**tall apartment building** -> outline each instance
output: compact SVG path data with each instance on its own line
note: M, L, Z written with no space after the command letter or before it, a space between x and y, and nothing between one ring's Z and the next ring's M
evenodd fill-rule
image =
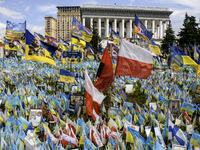
M89 4L88 4L83 4L83 7L76 6L64 7L58 7L57 18L57 27L49 27L52 28L56 28L56 38L60 37L66 40L70 40L71 36L72 24L73 16L80 22L85 26L91 29L91 26L96 25L99 34L103 40L105 44L109 34L109 28L111 28L119 34L123 38L140 38L134 34L135 14L137 15L146 28L154 34L153 37L154 41L158 44L162 41L166 29L170 19L169 16L174 12L169 10L169 8L161 7L136 6L116 5ZM45 30L47 25L45 20Z
M56 37L57 31L56 27L57 25L56 26L57 20L56 19L50 16L46 17L45 18L45 31L46 31L52 35L52 36Z
M60 37L65 41L69 41L71 39L71 35L72 27L73 17L75 17L80 23L81 21L81 10L80 6L57 6L57 19L56 19L52 17L45 17L45 30L51 34L58 39ZM55 20L56 24L55 23L53 27L51 23L52 22L54 22L50 20Z

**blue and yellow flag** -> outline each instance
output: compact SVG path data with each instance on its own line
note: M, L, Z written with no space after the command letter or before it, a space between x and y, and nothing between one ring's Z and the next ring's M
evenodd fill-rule
M151 39L150 38L151 44L149 44L150 49L152 49L152 53L156 54L157 55L162 55L160 49L156 43Z
M35 35L39 36L39 39L44 42L45 40L45 39L41 34L34 32L34 36L37 36Z
M197 67L197 63L192 59L191 58L190 56L189 56L184 52L180 50L180 46L177 46L176 49L178 53L182 56L183 60L183 64L185 65L189 65L193 67Z
M91 30L84 26L80 23L74 18L73 19L72 34L72 36L76 37L83 40L87 42L90 42L92 38L93 34L92 34Z
M194 58L196 61L197 62L198 62L199 56L200 51L199 50L197 46L195 44L194 49Z
M139 35L139 36L145 40L149 43L151 43L151 41L150 41L152 37L153 33L147 30L146 28L139 19L135 13L135 20L134 33Z
M197 66L196 77L200 75L200 56L198 59Z
M57 42L57 39L55 38L50 34L46 31L45 32L45 40L47 40L47 42L52 42L50 41Z
M192 137L191 138L190 143L194 146L200 148L200 135L196 133L193 133Z
M75 74L74 73L67 70L61 69L60 70L60 80L61 82L72 83L75 81Z
M174 69L178 69L183 66L183 59L181 55L172 48L174 47L171 47L171 50L170 55L171 59L170 66L174 68Z
M15 40L19 40L23 45L25 42L25 34L26 26L26 22L22 23L16 23L8 21L7 20L6 27L6 32L5 37L6 39Z
M120 42L121 42L121 38L114 30L110 28L108 40L109 40L115 43L119 46Z
M59 39L59 48L60 48L65 51L68 51L69 47L69 44L65 42L60 38Z
M17 51L18 49L18 47L14 45L14 43L10 41L5 41L5 50L12 50Z
M80 48L85 48L86 46L86 41L78 37L72 35L71 38L71 44L78 46L82 47Z
M25 49L26 55L26 60L39 61L45 62L53 65L56 65L53 58L55 52L57 48L44 42L40 41L41 40L37 37L39 36L33 36L27 29L26 32L26 51Z

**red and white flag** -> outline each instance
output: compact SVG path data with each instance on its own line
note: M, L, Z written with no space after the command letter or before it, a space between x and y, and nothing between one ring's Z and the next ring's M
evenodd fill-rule
M131 76L142 79L146 79L151 73L151 72L153 65L152 56L154 56L154 54L153 54L147 50L129 42L122 39L118 56L116 69L115 73L116 77L118 75Z
M85 67L85 81L86 97L86 111L88 115L92 116L93 119L96 120L100 114L101 113L100 110L100 105L105 97L105 96L98 91L94 86L87 72L87 67Z

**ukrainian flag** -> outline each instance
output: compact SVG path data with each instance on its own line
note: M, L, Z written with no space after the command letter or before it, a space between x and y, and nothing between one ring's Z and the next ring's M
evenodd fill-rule
M113 42L119 46L119 45L121 41L121 37L112 29L110 29L109 34L108 40L112 41Z
M196 77L200 75L200 57L198 57L197 67L196 76Z
M75 81L75 74L72 72L67 71L69 70L60 69L60 80L61 82L72 83Z
M57 42L57 39L55 38L50 34L46 31L45 32L45 40L49 41L47 40L50 39L52 40L50 41Z
M196 67L197 65L197 64L194 60L189 57L191 56L189 56L184 52L179 51L183 59L183 64L185 65L189 65L193 67Z
M188 103L183 103L181 110L181 112L186 111L188 111L186 112L190 115L193 115L194 111L196 110L192 104Z
M39 36L39 37L41 41L45 41L45 39L41 34L34 32L34 36L37 36L35 35Z
M145 143L145 139L140 135L138 131L134 129L130 126L128 126L127 129L126 142L133 143L134 143L134 136L135 136L141 139L142 143L146 144Z
M18 47L14 45L15 44L10 41L5 41L5 50L12 50L17 51L18 49Z
M91 30L84 26L80 23L74 18L73 19L72 34L72 36L74 36L80 39L82 39L87 42L90 42L92 38L93 34L92 34Z
M139 36L145 40L149 43L151 43L150 39L152 38L153 33L147 30L146 28L139 19L135 13L135 20L134 33L139 35Z
M22 23L16 23L8 21L6 23L6 31L5 38L7 39L18 40L22 43L26 42L25 41L25 36L26 22Z
M39 36L33 36L27 29L26 32L26 51L25 49L26 56L26 60L39 61L40 61L44 62L49 63L56 66L55 61L54 63L53 54L54 56L56 49L57 51L57 48L53 46L39 40L38 37Z
M192 133L194 134L192 135L190 143L194 146L200 148L200 135L196 133Z
M199 56L200 51L199 50L195 44L194 49L194 58L196 61L197 62L198 62Z
M157 55L161 55L162 56L160 49L156 43L151 39L150 38L151 44L149 44L150 49L152 49L152 53L156 54Z
M60 48L65 51L68 51L69 47L69 44L64 42L60 37L59 40L59 48Z
M81 47L84 48L86 47L86 41L82 39L72 35L71 38L71 44L73 44Z

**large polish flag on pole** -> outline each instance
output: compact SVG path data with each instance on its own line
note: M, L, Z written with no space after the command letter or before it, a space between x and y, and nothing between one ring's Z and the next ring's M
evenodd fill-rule
M100 111L100 106L105 97L105 96L98 91L99 90L95 88L87 72L87 68L85 65L85 81L86 97L86 111L88 115L92 116L92 117L95 121L99 116L101 112Z
M156 55L147 50L129 42L122 39L120 46L117 62L117 64L115 73L116 77L117 75L132 76L136 78L145 79L151 74L151 72L153 64L152 56L154 56Z

